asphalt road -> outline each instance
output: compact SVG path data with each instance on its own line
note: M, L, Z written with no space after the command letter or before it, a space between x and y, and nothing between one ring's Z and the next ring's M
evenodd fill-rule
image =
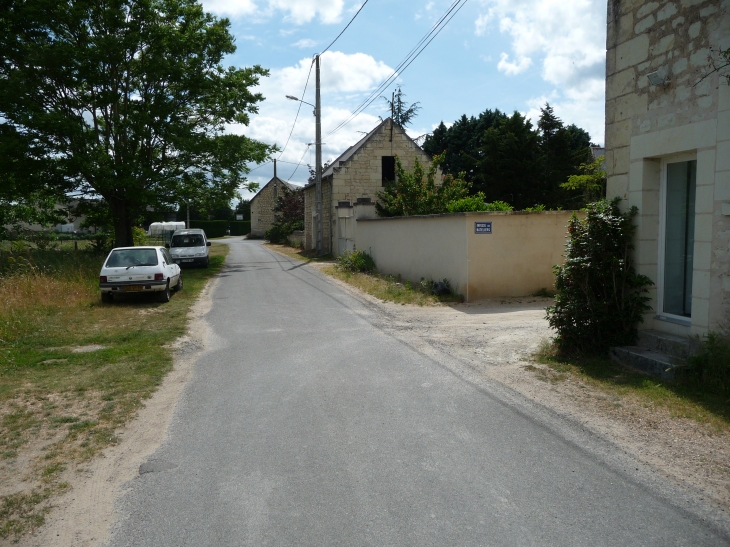
M254 241L231 240L231 253L213 297L213 307L206 318L214 330L210 349L200 357L178 406L166 441L142 468L120 501L110 543L113 547L336 546L697 546L730 544L727 536L667 498L666 492L650 486L547 425L538 408L505 400L499 388L470 382L452 372L447 355L440 360L429 357L378 328L371 309L306 266L271 252Z

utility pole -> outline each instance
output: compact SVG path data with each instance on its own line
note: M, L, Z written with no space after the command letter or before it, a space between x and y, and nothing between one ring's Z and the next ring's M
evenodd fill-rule
M273 189L274 191L273 193L275 201L277 197L277 160L275 159L273 160L274 176L274 185Z
M320 86L320 56L316 55L315 59L316 65L316 96L315 105L316 127L315 143L316 149L316 170L315 168L316 176L315 188L316 194L316 249L317 255L323 254L322 195L322 159L321 126L321 109Z
M186 201L187 212L187 216L186 229L189 229L190 227L190 214L189 205L189 201L190 200Z

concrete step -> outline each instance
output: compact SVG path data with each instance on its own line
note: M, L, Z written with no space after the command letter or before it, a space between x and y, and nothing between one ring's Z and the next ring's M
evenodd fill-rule
M637 345L651 351L684 360L692 354L696 347L696 342L693 338L679 336L653 330L640 330Z
M614 361L638 370L661 378L670 380L674 378L674 369L684 364L684 360L638 346L625 346L623 347L615 347L610 349L610 358Z

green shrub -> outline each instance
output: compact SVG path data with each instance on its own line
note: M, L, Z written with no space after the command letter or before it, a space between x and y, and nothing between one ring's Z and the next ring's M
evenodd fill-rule
M134 246L143 246L147 244L147 235L144 229L139 227L132 227L132 231Z
M451 202L446 205L447 211L451 213L460 212L478 212L501 211L511 211L514 209L508 203L501 201L495 201L491 203L485 202L485 196L481 191L475 195L465 197Z
M532 207L528 207L523 209L524 212L542 212L546 210L546 209L545 205L541 204L536 204L536 205Z
M556 343L561 353L605 354L611 346L631 345L636 341L638 323L643 322L643 314L650 310L647 287L653 284L650 279L635 272L631 256L633 238L636 228L631 221L638 211L634 206L624 214L618 209L619 197L610 202L604 200L587 205L587 217L581 221L574 213L568 225L569 240L566 246L566 259L564 265L555 267L556 304L547 308L547 318L551 327L557 331Z
M679 373L679 378L681 382L692 385L700 386L711 391L723 393L730 393L730 335L715 332L709 332L701 343L694 354L688 358L686 368Z
M105 255L109 253L114 246L115 243L114 234L107 232L100 232L92 235L89 240L91 242L87 248L91 253Z
M228 228L229 221L225 220L190 220L190 228L195 228L204 230L207 238L224 237Z
M291 222L278 222L265 232L265 239L269 241L270 243L279 244L285 243L289 235L296 230L303 230L303 220L298 220Z
M355 272L373 272L376 268L373 258L367 252L359 250L351 251L347 251L339 256L337 259L337 268L342 271Z
M251 221L230 221L229 223L230 235L235 236L240 236L249 234L251 230Z

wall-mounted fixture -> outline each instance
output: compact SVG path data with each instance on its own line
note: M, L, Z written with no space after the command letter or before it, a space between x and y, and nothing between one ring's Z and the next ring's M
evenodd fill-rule
M663 67L658 70L647 74L648 79L650 84L654 86L662 85L666 85L670 81L667 74L668 70Z

